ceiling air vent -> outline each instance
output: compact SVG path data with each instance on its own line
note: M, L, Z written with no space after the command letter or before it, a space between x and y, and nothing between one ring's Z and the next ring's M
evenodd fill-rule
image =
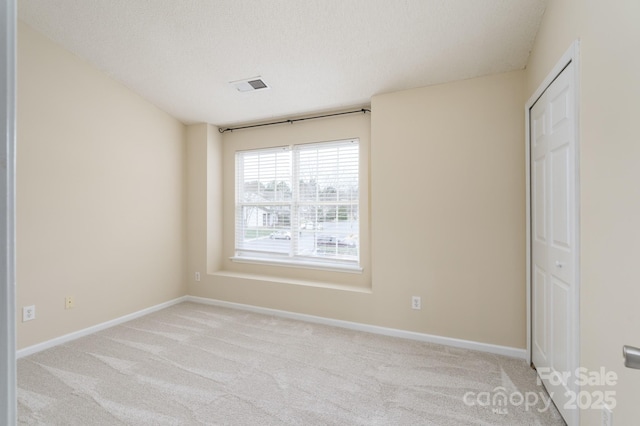
M231 82L229 83L233 88L240 92L247 92L260 90L269 89L269 86L263 81L261 77L256 77L252 78Z

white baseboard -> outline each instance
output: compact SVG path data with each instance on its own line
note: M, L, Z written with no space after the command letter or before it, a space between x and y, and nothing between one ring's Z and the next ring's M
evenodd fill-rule
M167 302L160 304L90 327L74 332L34 345L21 349L16 352L17 359L33 354L82 337L146 315L182 302L192 302L247 311L314 323L383 335L479 351L517 358L526 359L526 350L515 348L472 341L420 333L353 322L279 310L194 296L183 296Z
M188 300L188 295L177 298L118 318L102 323L74 332L31 346L21 349L16 352L16 358L18 359L53 347L79 338L126 322L163 309Z
M198 303L242 310L271 315L285 318L338 327L388 336L444 345L507 356L515 358L526 359L526 350L517 348L433 335L402 330L322 317L279 310L206 298L193 296L185 296L184 301L188 301Z

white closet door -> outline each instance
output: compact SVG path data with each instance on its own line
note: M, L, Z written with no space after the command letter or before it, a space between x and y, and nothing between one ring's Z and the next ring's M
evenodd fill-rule
M573 67L570 63L547 89L530 110L531 180L532 274L531 278L532 322L532 360L545 386L551 395L554 402L569 425L573 424L574 409L565 405L576 388L575 383L577 341L574 337L577 332L574 322L577 307L576 288L576 214L574 210L576 189L576 165ZM569 378L563 383L561 377Z

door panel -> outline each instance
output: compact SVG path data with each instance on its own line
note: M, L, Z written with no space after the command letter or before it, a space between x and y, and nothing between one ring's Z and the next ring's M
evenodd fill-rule
M547 298L547 275L545 271L535 265L533 276L533 297L534 305L537 310L534 316L534 328L533 339L534 337L533 345L538 354L540 362L547 364L547 339L548 335L547 328L547 315L546 311L547 305L545 302Z
M549 100L549 105L551 116L551 125L552 131L556 131L558 128L563 126L563 121L568 120L570 116L569 107L569 101L568 97L569 93L568 87L563 87L562 90L554 94L553 98ZM559 84L563 84L562 80Z
M532 192L534 199L532 216L533 230L533 235L536 242L546 244L547 238L547 229L546 222L547 218L545 213L546 209L546 164L543 158L542 160L536 160L532 169L533 174L532 179L535 188Z
M569 286L554 276L552 279L552 293L551 298L553 308L551 316L553 323L553 350L554 356L553 369L562 372L570 371L568 355L568 348L567 341L569 337L569 319L567 313L567 307L569 303Z
M569 205L569 190L568 186L570 177L566 175L569 168L569 155L568 144L562 148L551 152L551 175L550 179L553 184L551 187L551 196L552 234L551 241L554 247L570 249L570 228Z

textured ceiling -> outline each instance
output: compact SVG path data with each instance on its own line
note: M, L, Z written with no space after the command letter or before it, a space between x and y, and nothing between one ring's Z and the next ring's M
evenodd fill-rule
M19 0L19 18L185 123L206 122L218 125L227 125L367 105L372 95L525 68L526 64L547 0L152 0ZM227 82L256 76L262 76L272 89L248 93L238 93Z

